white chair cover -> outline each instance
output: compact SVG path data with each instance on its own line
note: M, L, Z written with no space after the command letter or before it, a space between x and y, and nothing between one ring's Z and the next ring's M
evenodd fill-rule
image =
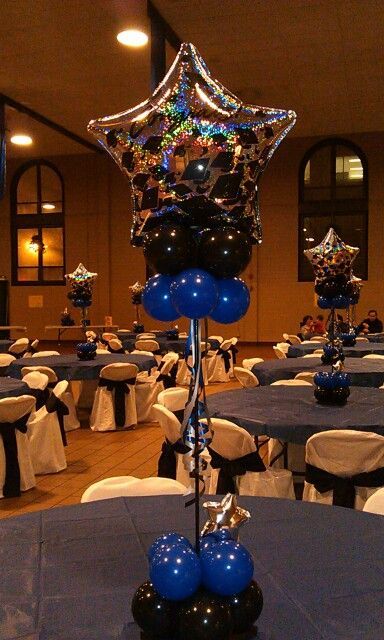
M135 349L141 351L145 351L153 353L159 351L160 347L158 342L156 340L152 339L138 339L135 343Z
M49 413L44 405L31 417L28 424L31 456L33 467L35 474L43 474L56 473L65 469L67 465L64 448L58 417L56 412ZM68 381L62 381L57 383L51 393L63 402L63 394L67 391L68 385Z
M217 341L221 344L222 343L224 339L223 336L217 335L213 335L208 337L208 341L211 342L212 340L216 340Z
M130 476L121 476L108 478L95 483L86 489L81 498L82 503L125 496L142 496L165 495L186 495L187 491L186 487L175 480L167 478L161 478L153 477L141 479Z
M368 354L364 356L363 355L363 359L381 360L384 360L384 355L380 354Z
M23 337L25 338L20 338L16 340L12 343L8 349L8 353L9 353L17 357L21 357L22 354L26 353L29 346L29 342L28 338Z
M310 342L326 343L328 342L328 338L324 336L313 336L310 338Z
M156 334L151 332L146 332L148 333L142 333L137 335L137 340L146 339L154 339L156 338Z
M227 339L222 342L219 349L214 356L207 360L207 366L208 380L210 383L225 382L229 382L230 380L231 369L233 366L232 352L230 350L233 343L233 339ZM226 372L225 359L229 359L229 370ZM223 352L225 353L223 357Z
M264 472L247 472L242 476L236 476L235 481L238 495L254 495L268 497L281 497L295 499L292 476L290 471L283 469L279 470L268 468ZM252 437L246 430L227 420L214 418L211 420L213 436L210 447L225 459L234 460L256 451L256 446ZM220 470L212 468L209 493L215 494Z
M287 357L285 352L279 347L277 346L273 346L273 350L275 354L278 359L283 359ZM289 346L288 344L287 346Z
M342 477L348 477L384 467L384 437L374 433L351 430L330 430L313 435L307 441L305 458L307 463L335 475ZM304 487L303 500L319 502L325 504L333 504L333 490L320 494L312 484L305 482ZM355 509L362 510L367 499L377 491L377 487L373 488L365 487L356 487Z
M301 380L309 383L314 386L314 380L315 372L311 372L303 371L304 372L300 372L295 376L294 380Z
M109 332L106 332L102 333L102 339L107 342L108 342L112 339L118 339L118 336L114 333Z
M312 383L302 379L298 379L294 379L280 380L274 382L269 386L312 386Z
M283 336L284 340L288 342L289 341L292 345L297 344L295 345L301 344L301 342L300 338L296 335L292 334L288 334L284 333Z
M137 377L135 390L136 394L136 406L138 423L147 422L151 422L155 420L152 411L152 407L157 401L158 396L164 389L164 378L167 383L172 381L168 377L173 367L177 364L179 357L177 353L170 353L163 357L158 370L151 375L146 372L140 372Z
M14 356L9 353L1 353L0 356L0 369L1 375L5 375L6 374L6 370L11 363L12 362L16 359L15 356Z
M36 481L32 464L28 431L23 433L16 429L17 454L20 473L20 490L25 491L36 486ZM15 422L33 411L35 406L35 398L27 395L0 399L0 423ZM6 457L2 438L0 435L0 498L3 498L3 489L6 476Z
M98 386L96 391L90 419L90 426L93 431L103 431L116 430L117 428L132 427L137 424L137 417L135 391L135 382L127 384L130 392L125 394L124 402L125 412L125 424L120 426L116 425L115 406L116 390L108 390L106 386ZM135 380L138 372L138 368L135 364L117 363L113 363L102 368L99 378L104 380L121 382L125 380Z
M254 365L257 364L264 362L264 359L262 358L254 357L256 358L243 359L242 363L242 367L247 369L251 370Z
M244 388L252 388L258 386L259 382L256 376L248 369L241 367L234 367L234 376L240 383Z
M120 353L124 353L125 351L123 347L122 342L117 338L111 338L108 342L107 350L110 352L115 353L113 352Z
M23 376L23 381L32 389L37 389L42 391L48 386L49 380L47 375L38 371L33 371L28 373Z
M161 404L153 404L153 413L161 428L166 439L169 443L174 444L182 437L182 430L180 421L177 418L171 411ZM176 480L181 483L186 487L190 487L191 483L188 470L185 468L183 460L183 454L175 452L176 460Z
M319 353L320 352L314 353L316 352L310 354L306 354L301 357L303 358L315 358L321 360L321 355L322 357L323 352Z
M172 412L184 410L186 404L188 400L189 390L181 387L174 388L166 389L160 392L156 402L166 407L170 411Z
M187 357L187 362L183 357L179 361L179 365L176 380L177 384L184 386L189 386L191 377L190 371L188 367L192 367L192 355ZM202 361L201 365L202 369L204 383L207 387L209 379L209 364L212 360L207 354L202 356ZM203 355L208 348L208 351L210 347L209 343L200 342L200 349Z
M361 336L357 336L359 337L356 337L356 341L359 342L369 342L369 339L365 337Z
M32 353L32 357L41 357L56 356L60 355L59 351L51 350L49 351L40 351L33 354Z
M377 490L368 498L363 507L363 511L380 515L384 515L384 488L382 488Z

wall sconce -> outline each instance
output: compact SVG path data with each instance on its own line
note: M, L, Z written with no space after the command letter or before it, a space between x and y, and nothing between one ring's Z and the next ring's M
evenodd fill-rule
M28 246L30 250L36 253L38 253L39 249L43 253L46 251L47 247L42 241L37 234L32 236Z

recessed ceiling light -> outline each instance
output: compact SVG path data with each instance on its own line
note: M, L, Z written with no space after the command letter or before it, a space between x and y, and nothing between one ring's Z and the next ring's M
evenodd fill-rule
M27 146L31 145L33 141L31 137L29 135L21 134L17 134L12 136L10 140L13 144L21 146Z
M55 205L51 203L46 203L42 205L42 208L45 210L53 210L55 209Z
M147 44L148 40L148 36L142 31L134 29L130 29L120 32L117 36L117 40L122 44L126 46L135 47L141 47Z

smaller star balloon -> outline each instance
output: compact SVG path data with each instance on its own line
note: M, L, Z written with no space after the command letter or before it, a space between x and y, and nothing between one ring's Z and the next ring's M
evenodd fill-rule
M81 262L78 266L72 273L65 275L65 278L71 282L86 282L95 280L98 275L97 273L89 272Z
M203 504L203 507L207 509L209 519L206 522L201 532L202 536L218 530L222 528L237 529L248 521L251 517L250 512L245 509L238 506L236 495L228 493L220 502L208 501Z
M350 277L352 264L359 252L359 248L350 246L343 242L332 227L328 232L320 244L313 248L305 250L304 254L311 263L316 277L316 281L321 281L327 278L343 275Z

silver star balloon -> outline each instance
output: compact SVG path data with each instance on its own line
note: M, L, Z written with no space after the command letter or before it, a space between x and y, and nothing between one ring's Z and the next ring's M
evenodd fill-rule
M311 263L317 280L320 281L326 278L338 275L343 274L349 277L351 273L351 265L356 258L359 252L359 248L350 246L344 243L332 227L328 232L320 244L313 248L305 250L304 254Z
M203 504L203 507L207 509L209 519L206 522L201 532L201 535L206 535L222 528L237 529L249 520L251 516L249 511L237 506L237 500L236 495L228 493L220 502L208 501Z
M65 278L71 282L91 282L96 279L98 275L97 273L89 272L81 262L76 269L71 273L65 275Z
M134 208L134 221L132 229L132 244L142 245L143 234L168 219L198 229L220 227L226 222L247 233L254 244L262 241L257 191L258 181L277 147L296 122L296 114L292 111L245 104L211 76L201 56L192 44L184 43L166 76L150 97L137 106L117 114L92 120L87 128L108 152L131 182Z

